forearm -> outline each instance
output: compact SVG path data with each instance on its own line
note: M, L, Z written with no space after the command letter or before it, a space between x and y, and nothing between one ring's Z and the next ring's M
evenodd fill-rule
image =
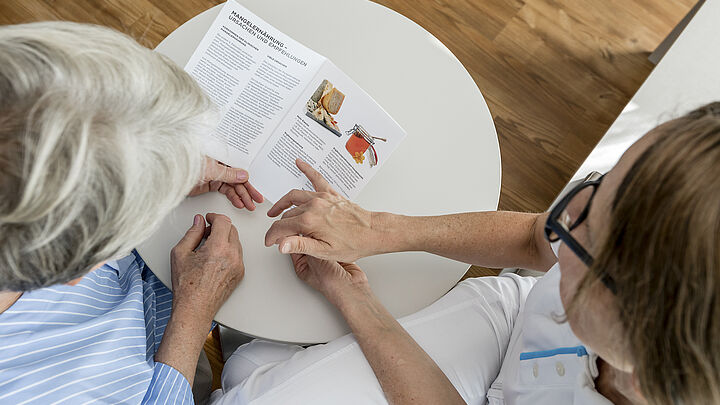
M464 404L465 402L439 367L386 310L369 289L362 291L357 290L345 295L342 302L337 305L350 327L359 345L376 376L390 404Z
M180 372L192 386L198 359L212 322L208 316L197 316L193 311L192 307L181 304L177 305L173 304L172 314L166 328L160 345L154 357L156 362L160 362L171 366Z
M377 237L379 253L385 253L403 251L424 251L472 264L494 268L509 267L518 267L541 270L547 270L555 260L548 243L544 241L542 232L546 214L536 214L491 211L423 217L415 217L381 213L373 213L372 228Z

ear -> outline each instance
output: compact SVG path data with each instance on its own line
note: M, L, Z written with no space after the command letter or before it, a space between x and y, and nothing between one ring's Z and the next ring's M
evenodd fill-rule
M66 283L66 285L74 286L80 282L84 276L83 276L72 280ZM90 271L91 272L103 266L106 262L101 262L93 267Z

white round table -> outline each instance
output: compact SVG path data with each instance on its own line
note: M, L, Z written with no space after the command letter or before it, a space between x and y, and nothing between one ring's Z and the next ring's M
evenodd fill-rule
M375 99L408 133L407 137L358 197L357 202L367 209L415 215L431 215L496 209L500 193L501 169L498 141L490 112L477 86L459 61L439 40L409 19L383 6L363 0L239 0L241 4L285 33L330 59ZM169 252L191 224L194 213L218 212L230 216L239 231L244 250L246 273L244 280L217 314L216 321L252 336L279 341L302 343L326 342L350 331L339 313L318 294L296 279L288 257L280 254L276 247L264 248L264 234L273 221L266 216L270 203L261 204L255 212L234 209L218 192L186 200L167 217L158 231L137 249L148 265L167 286L170 282ZM361 259L358 263L366 272L375 293L393 315L399 317L412 313L432 303L452 288L467 270L466 264L420 252L408 252ZM168 36L156 49L184 67L221 8L217 6L202 13L184 24ZM323 32L337 34L325 36L310 28L310 21L322 21Z

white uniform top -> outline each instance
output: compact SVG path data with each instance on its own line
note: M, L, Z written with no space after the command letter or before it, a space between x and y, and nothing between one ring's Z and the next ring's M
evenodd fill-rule
M612 405L610 401L596 391L593 380L598 376L597 361L598 356L584 347L582 342L575 336L567 322L559 323L556 319L565 312L559 294L560 271L559 264L555 264L533 287L520 309L499 375L488 392L488 400L491 405L502 404L541 404ZM552 247L556 255L559 244L555 242Z
M528 295L527 299L515 323L506 355L501 368L500 373L488 392L488 400L491 405L508 404L540 404L610 405L613 404L594 389L594 379L598 376L597 355L587 350L573 333L567 322L559 323L553 318L553 314L560 315L564 313L558 292L560 272L557 264L547 274L538 281Z
M560 272L557 265L540 279L509 274L498 277L483 277L465 280L432 305L414 314L400 319L400 323L440 367L467 403L473 405L529 404L534 405L607 405L611 403L594 389L594 379L598 374L596 366L597 355L588 352L566 323L556 323L552 313L562 314L563 310L559 295ZM379 383L353 336L347 335L328 343L307 348L257 340L239 348L226 363L222 377L222 388L213 393L212 405L229 404L272 405L277 404L386 404L387 400Z

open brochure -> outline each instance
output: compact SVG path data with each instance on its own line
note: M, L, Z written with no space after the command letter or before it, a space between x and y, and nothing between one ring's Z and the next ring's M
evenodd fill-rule
M322 174L338 192L353 200L405 136L405 132L373 99L329 60L288 37L233 0L229 0L225 5L189 61L185 68L199 83L221 110L221 120L213 135L205 143L205 154L234 167L247 168L251 174L251 182L273 203L293 188L312 190L312 186L295 166L295 158L302 158Z

